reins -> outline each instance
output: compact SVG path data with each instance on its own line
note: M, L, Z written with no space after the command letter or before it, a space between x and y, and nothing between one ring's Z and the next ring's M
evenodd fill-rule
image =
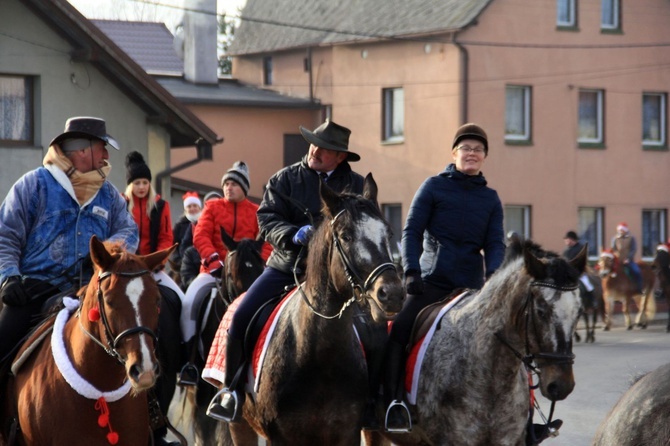
M352 297L345 302L339 312L331 316L324 315L317 311L307 298L302 286L303 285L298 282L294 267L294 277L299 290L303 299L313 313L325 319L331 319L340 318L348 306L357 300L361 301L370 297L368 293L369 290L380 276L387 270L391 269L395 270L395 265L390 262L386 262L379 265L369 274L365 280L361 279L354 266L346 254L335 231L332 230L333 242L339 255L343 265L345 275L353 291ZM347 209L343 209L330 220L331 229L339 217L345 213Z
M532 322L531 311L535 301L532 297L532 291L529 289L523 308L525 312L525 354L521 354L517 349L509 343L499 331L495 333L496 338L512 352L523 364L527 372L529 381L529 387L531 391L537 389L539 385L533 385L533 374L540 376L542 366L538 366L535 361L538 358L554 365L570 364L574 364L575 355L572 353L567 354L542 352L534 353L530 353L530 340L529 338L531 322L534 327L536 325ZM572 286L559 286L554 283L538 281L531 281L530 286L549 288L555 290L554 298L563 292L574 291L578 289L578 285ZM554 411L556 401L551 401L550 412L548 419L544 416L536 399L533 398L532 404L539 413L546 426L551 423ZM534 330L536 337L538 330Z
M149 335L155 343L158 340L156 334L150 329L144 326L138 326L127 329L115 336L109 322L105 308L101 286L102 281L114 275L132 278L138 277L150 273L149 269L133 272L116 272L102 271L98 274L97 281L97 289L96 293L98 301L98 306L104 329L105 337L107 342L107 346L95 336L84 328L81 319L81 306L78 313L80 327L91 339L105 350L108 354L116 359L121 365L125 364L125 360L118 351L117 347L122 339L138 333L143 333Z

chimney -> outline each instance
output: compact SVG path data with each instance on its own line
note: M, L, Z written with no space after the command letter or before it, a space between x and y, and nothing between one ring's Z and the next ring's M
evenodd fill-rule
M184 17L184 74L187 81L199 84L218 84L218 77L217 35L218 25L216 12L217 0L184 0L186 11Z

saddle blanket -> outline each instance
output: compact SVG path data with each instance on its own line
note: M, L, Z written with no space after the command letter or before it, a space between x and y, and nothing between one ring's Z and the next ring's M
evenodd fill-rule
M218 388L223 387L225 376L225 355L228 329L232 321L233 314L246 294L244 294L232 302L221 321L218 328L207 358L205 366L201 375L205 381ZM249 369L248 380L254 382L254 391L257 390L260 380L260 372L266 351L280 315L283 310L290 299L295 293L295 289L285 296L275 308L265 324L254 349L251 367Z
M455 297L442 307L427 333L415 343L411 350L407 360L406 366L405 389L407 393L407 400L411 405L416 405L419 378L422 365L426 351L430 343L438 325L445 314L466 296L470 294L468 290Z

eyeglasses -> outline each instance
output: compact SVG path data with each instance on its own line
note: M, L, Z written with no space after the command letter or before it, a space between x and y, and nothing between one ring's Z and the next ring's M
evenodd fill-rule
M481 154L485 152L485 149L482 147L473 147L475 148L465 145L456 148L456 150L458 150L464 153L472 153L480 155Z

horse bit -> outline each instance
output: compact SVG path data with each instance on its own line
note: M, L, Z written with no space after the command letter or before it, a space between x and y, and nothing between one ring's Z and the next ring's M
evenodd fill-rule
M124 277L135 278L150 273L149 269L134 272L115 272L103 271L98 274L97 281L97 296L100 315L104 327L105 337L107 341L107 346L105 345L91 333L84 328L80 318L79 323L81 328L90 338L104 349L108 354L116 359L121 365L125 364L125 360L118 351L117 347L122 339L137 333L144 333L151 337L156 344L157 336L152 330L144 326L137 326L125 330L115 337L109 323L104 304L103 293L100 286L102 281L110 277L114 274ZM81 306L79 312L81 312Z
M392 262L385 262L375 268L363 282L344 250L339 239L333 229L333 242L339 254L343 264L345 275L353 290L353 294L351 298L345 302L339 312L332 316L327 316L318 312L307 299L301 287L303 298L314 314L326 319L340 318L347 307L353 303L357 299L362 301L364 297L369 297L368 292L371 287L380 276L387 270L391 269L395 270L396 268ZM339 217L346 212L346 209L341 209L330 222L331 228L333 227Z

